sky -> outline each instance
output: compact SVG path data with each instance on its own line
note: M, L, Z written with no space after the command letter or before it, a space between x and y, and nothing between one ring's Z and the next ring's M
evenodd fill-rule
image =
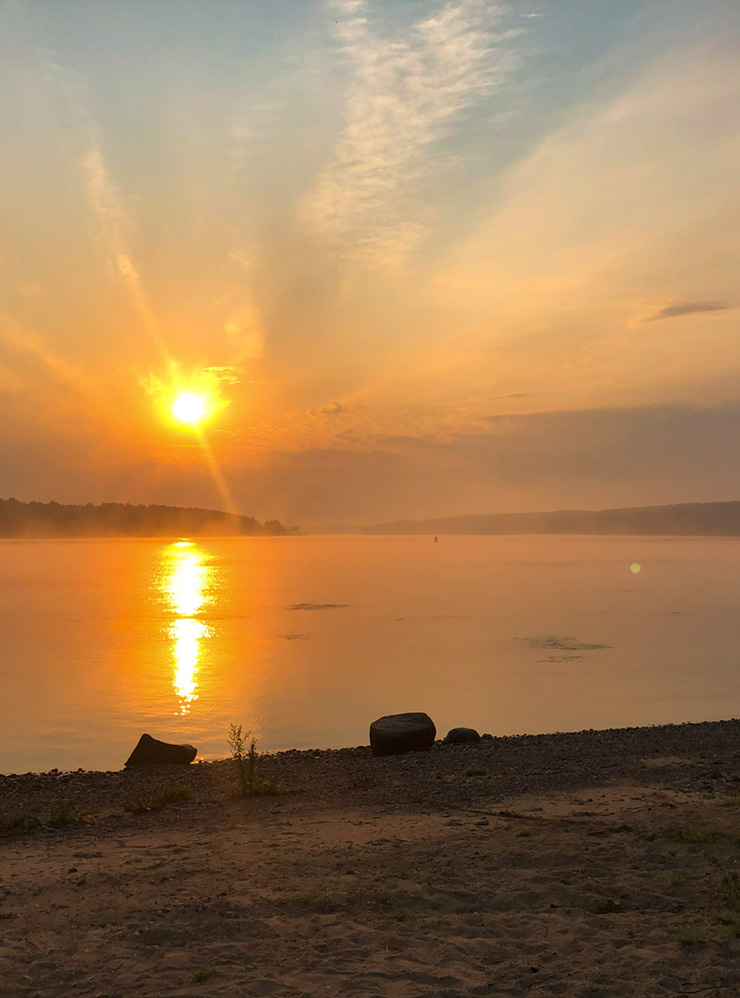
M121 501L226 508L305 527L466 514L740 499L740 5L734 0L403 0L1 0L0 19L0 497L61 502ZM209 418L196 428L173 419L172 403L183 390L208 399Z

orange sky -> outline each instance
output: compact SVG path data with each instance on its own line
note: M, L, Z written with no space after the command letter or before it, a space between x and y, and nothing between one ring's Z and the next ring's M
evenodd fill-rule
M0 10L0 53L8 70L0 83L2 217L0 230L0 496L78 502L111 500L223 507L225 486L239 511L308 526L468 513L738 498L740 479L734 456L740 423L740 318L737 269L740 252L740 11L738 4L617 0L514 3L474 0L395 3L365 0L279 0L261 5L182 0L175 4L100 4L78 0L5 3ZM213 407L202 436L168 416L177 391L207 392Z

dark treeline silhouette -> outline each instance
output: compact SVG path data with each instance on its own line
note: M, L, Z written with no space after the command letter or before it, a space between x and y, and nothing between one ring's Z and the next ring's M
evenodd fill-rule
M416 521L408 520L383 523L365 528L363 532L370 534L577 534L612 535L697 535L740 536L740 501L728 501L600 510L599 511L565 510L541 513L470 515Z
M278 536L299 534L298 528L286 528L278 520L268 520L262 525L254 518L210 510L152 505L138 505L115 503L67 505L57 503L23 502L10 498L0 500L0 537L70 537L219 535L224 536L247 535L265 535Z

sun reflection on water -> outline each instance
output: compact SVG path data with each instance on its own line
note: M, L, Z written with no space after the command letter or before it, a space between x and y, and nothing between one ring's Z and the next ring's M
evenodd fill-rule
M190 542L179 541L167 547L164 553L165 569L162 587L168 608L176 617L168 630L173 642L173 685L179 700L179 713L185 714L189 713L191 705L198 697L198 682L199 662L202 653L201 640L211 635L211 629L195 616L209 603L208 590L212 569L204 563L204 553Z

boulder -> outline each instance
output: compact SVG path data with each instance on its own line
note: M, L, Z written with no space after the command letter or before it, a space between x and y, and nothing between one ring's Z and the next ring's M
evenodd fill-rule
M464 727L457 727L450 730L445 738L445 742L449 744L472 743L480 741L481 737L475 729Z
M143 734L125 764L125 768L144 765L189 765L197 755L197 748L191 745L179 745L167 743L156 739L148 734Z
M425 712L411 712L381 717L370 724L370 742L373 755L381 755L402 754L411 751L428 751L434 743L436 732L435 724Z

